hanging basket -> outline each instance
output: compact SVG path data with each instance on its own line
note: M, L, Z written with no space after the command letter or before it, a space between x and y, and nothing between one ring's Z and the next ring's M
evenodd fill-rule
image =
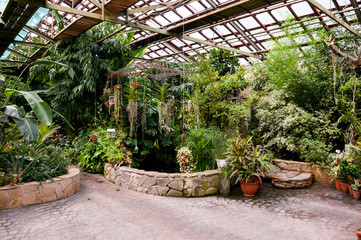
M93 135L92 134L91 139L94 143L96 143L98 139L97 140L97 136Z
M116 89L121 89L122 87L122 85L120 84L118 84L116 85L115 86Z

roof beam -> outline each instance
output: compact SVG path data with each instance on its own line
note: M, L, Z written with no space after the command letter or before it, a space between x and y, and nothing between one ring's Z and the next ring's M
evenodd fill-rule
M218 48L226 50L246 56L254 58L260 59L260 57L256 55L223 45L195 38L188 36L161 29L152 27L146 25L135 23L113 18L105 15L104 20L120 24L131 27L156 33L183 39ZM46 8L76 14L100 20L102 20L103 16L100 14L89 12L87 12L80 10L53 4L47 3L46 1L45 6ZM249 1L250 0L245 0L241 2ZM233 5L235 4L230 4Z
M317 8L335 21L342 26L348 30L352 33L356 35L359 35L359 32L353 28L348 24L343 21L343 20L339 18L333 13L326 8L320 4L315 0L307 0L310 4Z
M19 41L15 40L14 39L13 44L24 45L33 47L48 48L49 48L49 46L45 44L35 43L36 42L31 42Z
M54 43L56 41L51 38L40 32L29 26L25 25L24 28L27 29L27 30L32 32L45 39L49 41L50 42Z
M103 7L101 3L100 3L96 0L88 0L95 5L100 9L102 9ZM116 17L110 10L105 7L104 6L104 12L108 14L110 16L115 18ZM104 3L104 0L103 1Z
M361 13L360 9L356 9L354 10L357 17L359 23L361 23ZM358 6L358 4L356 0L350 0L351 4L353 8L357 8Z
M27 62L17 61L10 60L0 59L0 62L7 63L11 63L23 65L28 65L31 63Z
M151 5L143 7L127 10L127 14L132 14L146 11L153 10L157 9L162 8L168 7L181 2L183 0L178 0L176 1L172 1L161 4ZM196 1L194 0L193 0L191 1Z
M34 61L29 57L12 49L8 48L7 47L7 51L13 52L12 53L24 58L29 59L27 60Z

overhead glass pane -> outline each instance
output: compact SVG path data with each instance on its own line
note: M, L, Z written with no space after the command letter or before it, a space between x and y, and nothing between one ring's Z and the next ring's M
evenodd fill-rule
M333 2L334 1L326 0L316 0L316 1L326 8L328 9L335 8L335 6Z
M232 33L225 27L221 25L220 26L216 26L215 28L219 33L223 35L228 35Z
M240 20L239 21L246 29L258 27L260 26L254 19L253 17L248 17Z
M195 12L199 12L205 10L205 8L198 2L191 2L189 5L191 9Z
M194 33L190 34L190 36L195 38L203 40L208 40L205 38L200 34L196 32L197 33Z
M170 24L169 23L163 16L159 15L154 18L157 22L158 22L163 26L168 25L166 24Z
M172 22L175 22L181 20L181 18L176 14L172 11L168 11L170 12L166 12L164 15L164 17L165 17Z
M256 17L261 21L263 25L267 25L270 24L275 23L274 19L268 14L270 13L264 12L266 13L257 14Z
M283 21L290 18L294 18L294 17L289 10L285 7L280 8L275 10L272 10L271 12L275 18L279 21Z
M296 14L300 17L306 15L312 14L313 12L313 11L310 6L307 2L303 2L299 3L291 5L291 7Z
M192 14L186 7L182 6L178 8L176 8L176 11L184 18L186 18L192 15Z

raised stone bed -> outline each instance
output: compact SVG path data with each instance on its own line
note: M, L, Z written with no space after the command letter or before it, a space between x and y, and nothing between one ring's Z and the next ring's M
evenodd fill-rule
M283 188L303 188L311 186L313 182L313 173L312 164L308 163L293 161L283 160L279 159L275 159L274 162L275 166L271 172L267 173L268 177L272 179L272 185L276 187Z
M53 181L48 180L39 184L39 182L32 182L21 184L23 185L11 186L7 185L7 186L0 187L0 210L7 209L15 208L32 205L46 203L51 202L65 198L71 196L79 190L79 182L80 172L78 168L72 167L68 167L68 174L54 178L53 177Z
M151 171L147 171L121 166L123 167L114 167L110 164L105 164L105 178L109 181L124 188L131 190L154 195L178 197L197 197L209 195L218 194L220 184L221 170L213 170L202 172L198 172L190 174L172 173L164 173Z

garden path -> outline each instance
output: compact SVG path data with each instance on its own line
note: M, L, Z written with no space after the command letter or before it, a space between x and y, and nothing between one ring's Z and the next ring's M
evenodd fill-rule
M361 201L355 201L349 195L336 190L331 186L323 184L315 184L307 189L277 189L272 187L270 183L266 183L255 198L242 197L239 188L234 190L231 197L227 198L216 196L197 198L178 198L154 196L123 189L106 181L101 175L93 175L81 173L81 188L79 192L70 198L51 203L9 210L0 211L0 239L4 240L9 239L48 239L124 239L128 240L137 239L208 239L225 239L292 240L356 239L356 230L361 227Z

